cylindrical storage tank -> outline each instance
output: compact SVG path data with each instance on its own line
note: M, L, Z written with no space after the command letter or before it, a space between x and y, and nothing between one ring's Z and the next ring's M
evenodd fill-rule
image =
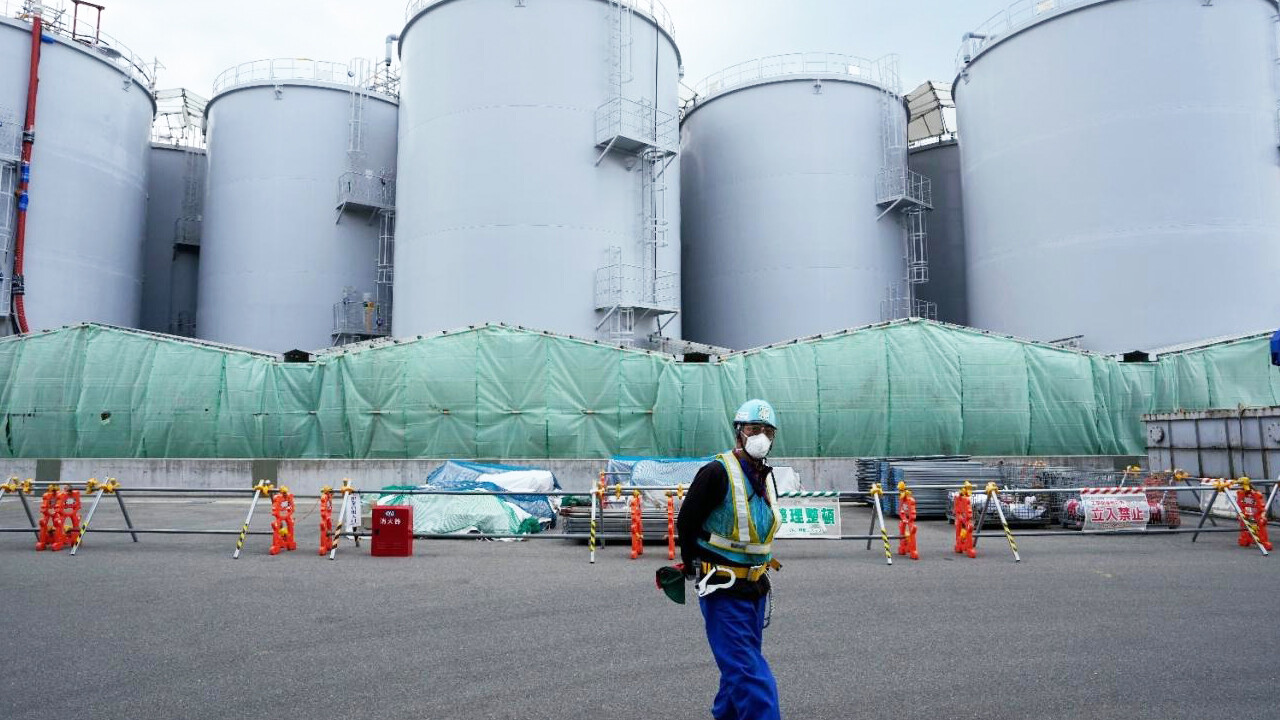
M937 320L964 325L968 325L963 197L960 169L959 147L956 140L951 139L918 146L910 149L909 162L911 170L931 179L933 211L928 214L928 282L918 287L917 294L920 299L934 303L937 307Z
M96 44L83 38L73 41L59 28L46 26L41 52L25 237L24 272L26 318L31 331L87 320L132 327L138 326L142 277L142 249L145 230L149 136L155 106L143 62L121 44L102 34ZM7 70L0 77L0 244L3 248L4 278L9 279L15 238L15 195L31 53L31 22L0 17L0 59ZM0 301L4 330L8 328L9 305Z
M1127 351L1273 327L1280 316L1280 240L1280 171L1277 167L1276 4L1273 0L1063 0L1018 6L1022 12L1003 14L975 32L954 89L960 126L971 321L975 326L1041 340L1083 336L1082 346L1099 351Z
M202 210L207 164L205 152L202 148L153 143L150 155L144 275L140 327L145 330L191 336L195 327L197 275Z
M654 0L417 0L409 5L407 25L399 36L402 77L395 281L397 335L420 334L493 320L588 337L638 340L659 330L667 337L680 337L679 236L678 86L681 62L665 10Z
M323 348L333 344L337 309L346 296L377 295L377 268L383 215L393 207L397 111L396 98L371 88L364 68L311 60L263 60L237 66L219 76L205 114L209 161L199 266L197 336L208 340L268 351ZM369 335L386 334L386 328L371 327Z
M877 205L877 178L884 165L884 91L877 81L874 63L842 55L799 54L752 61L715 74L697 86L698 101L683 117L682 209L683 213L685 333L687 339L738 350L879 321L887 289L904 280L903 231L896 210ZM906 110L896 101L894 112L902 112L900 147L905 148Z

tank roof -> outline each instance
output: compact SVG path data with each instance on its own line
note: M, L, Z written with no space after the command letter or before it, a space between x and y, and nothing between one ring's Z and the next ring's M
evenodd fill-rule
M51 39L109 65L126 74L150 93L154 91L155 81L155 68L127 46L83 17L73 20L64 9L47 3L43 8L43 32L46 42ZM24 3L13 0L0 0L0 22L30 33L31 20Z
M802 52L762 57L731 66L706 77L694 87L694 96L689 107L689 112L717 97L749 87L780 82L803 81L819 79L863 84L899 94L896 54L874 60L836 53Z
M987 50L1000 42L1042 22L1091 6L1105 4L1117 0L1015 0L1003 10L995 14L976 28L964 35L956 59L956 74L961 75L967 66ZM1280 0L1261 0L1273 6L1280 5Z
M605 2L622 3L645 16L674 40L674 24L668 11L660 0L601 0ZM406 6L405 19L407 27L422 12L435 6L446 3L453 0L411 0Z
M674 26L669 13L660 0L594 0L600 2L613 4L620 3L629 7L654 25L671 43L674 50L681 78L684 74L683 57L674 35ZM397 55L401 52L403 39L412 25L429 10L455 0L411 0L406 7L406 23L399 35L399 42L397 42Z
M271 84L309 85L347 90L363 85L374 96L394 102L398 100L392 78L381 73L381 63L371 63L372 71L352 64L299 58L274 58L257 60L241 63L224 71L218 75L213 84L213 99L238 88Z

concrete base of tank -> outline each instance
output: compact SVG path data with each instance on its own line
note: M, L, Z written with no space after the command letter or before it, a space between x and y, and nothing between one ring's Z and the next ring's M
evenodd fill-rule
M350 478L355 486L363 489L421 483L444 459L391 460L295 459L90 459L54 460L17 459L7 463L5 474L25 478L80 483L90 478L116 477L124 490L154 487L225 488L249 488L256 479L287 485L297 495L316 495L324 485L339 486L343 478ZM773 465L794 467L806 490L853 489L857 458L774 458ZM607 461L600 459L505 459L494 462L540 467L552 471L564 489L586 491L596 480ZM1141 464L1144 458L1129 456L1061 456L1057 457L974 457L978 460L993 463L1002 460L1019 463L1042 461L1050 466L1064 466L1085 469L1120 469L1133 464Z

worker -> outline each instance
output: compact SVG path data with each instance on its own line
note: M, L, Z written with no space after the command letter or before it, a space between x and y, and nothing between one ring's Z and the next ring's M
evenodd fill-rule
M776 489L771 470L765 461L772 447L778 425L772 405L755 398L742 405L733 419L736 448L720 455L699 470L686 495L676 523L685 574L694 579L710 648L722 676L711 711L715 720L779 720L780 712L777 683L762 653L763 630L767 623L770 587L767 570L778 567L771 554L771 542L780 523Z

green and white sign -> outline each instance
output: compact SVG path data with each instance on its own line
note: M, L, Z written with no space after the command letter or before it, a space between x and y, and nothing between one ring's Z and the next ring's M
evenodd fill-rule
M781 523L774 539L835 539L841 535L841 522L839 500L835 493L825 494L815 494L808 496L779 497L778 501Z

